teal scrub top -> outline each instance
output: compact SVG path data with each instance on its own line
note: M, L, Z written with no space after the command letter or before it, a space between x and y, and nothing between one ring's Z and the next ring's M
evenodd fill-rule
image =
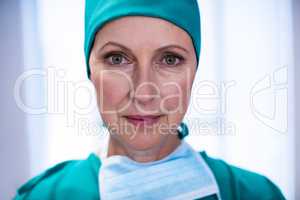
M17 190L17 195L13 198L16 200L93 200L99 200L99 189L98 174L101 164L99 157L92 152L87 159L81 160L71 160L60 163L48 169L41 174L31 179ZM265 176L236 167L227 163L222 160L209 157L203 150L200 154L204 159L212 171L219 187L222 200L281 200L285 198L278 187L267 178ZM216 195L202 198L204 200L210 200L217 199Z

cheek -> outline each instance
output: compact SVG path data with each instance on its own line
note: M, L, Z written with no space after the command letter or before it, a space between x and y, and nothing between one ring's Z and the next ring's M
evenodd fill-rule
M162 97L162 104L161 102L162 109L170 114L177 112L178 113L179 112L184 114L188 106L188 104L190 97L191 86L192 84L191 82L185 79L179 79L175 81L177 82L171 82L165 85L161 91Z
M95 84L97 92L97 97L100 111L102 112L109 111L116 111L118 107L122 104L122 102L127 97L130 90L130 86L129 82L127 78L119 74L108 72L109 73L104 73L100 75L96 78L96 82Z

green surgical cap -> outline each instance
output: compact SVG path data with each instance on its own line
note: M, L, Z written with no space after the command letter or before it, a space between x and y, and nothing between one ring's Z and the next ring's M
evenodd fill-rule
M100 28L104 26L104 24L115 19L126 16L146 16L160 18L169 21L187 32L190 36L193 42L194 47L197 59L197 65L198 67L200 52L201 41L200 20L200 15L197 0L86 0L85 11L85 36L84 47L88 78L90 78L90 74L89 59L92 46L94 41L95 35Z

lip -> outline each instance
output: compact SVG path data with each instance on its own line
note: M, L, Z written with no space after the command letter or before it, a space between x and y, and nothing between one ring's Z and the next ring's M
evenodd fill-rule
M141 126L139 125L152 125L158 122L161 116L162 115L144 115L146 116L138 115L127 115L129 116L124 116L127 120L129 122L137 126L137 125Z

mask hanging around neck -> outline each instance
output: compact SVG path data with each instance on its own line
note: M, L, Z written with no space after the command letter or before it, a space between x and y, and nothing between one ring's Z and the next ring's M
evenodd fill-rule
M117 155L101 158L101 166L99 172L99 187L100 199L102 200L133 199L131 200L146 199L197 199L212 195L216 195L216 199L220 199L218 186L214 177L211 171L199 153L194 150L189 144L182 140L180 145L172 152L161 160L143 163L137 162L123 155Z

